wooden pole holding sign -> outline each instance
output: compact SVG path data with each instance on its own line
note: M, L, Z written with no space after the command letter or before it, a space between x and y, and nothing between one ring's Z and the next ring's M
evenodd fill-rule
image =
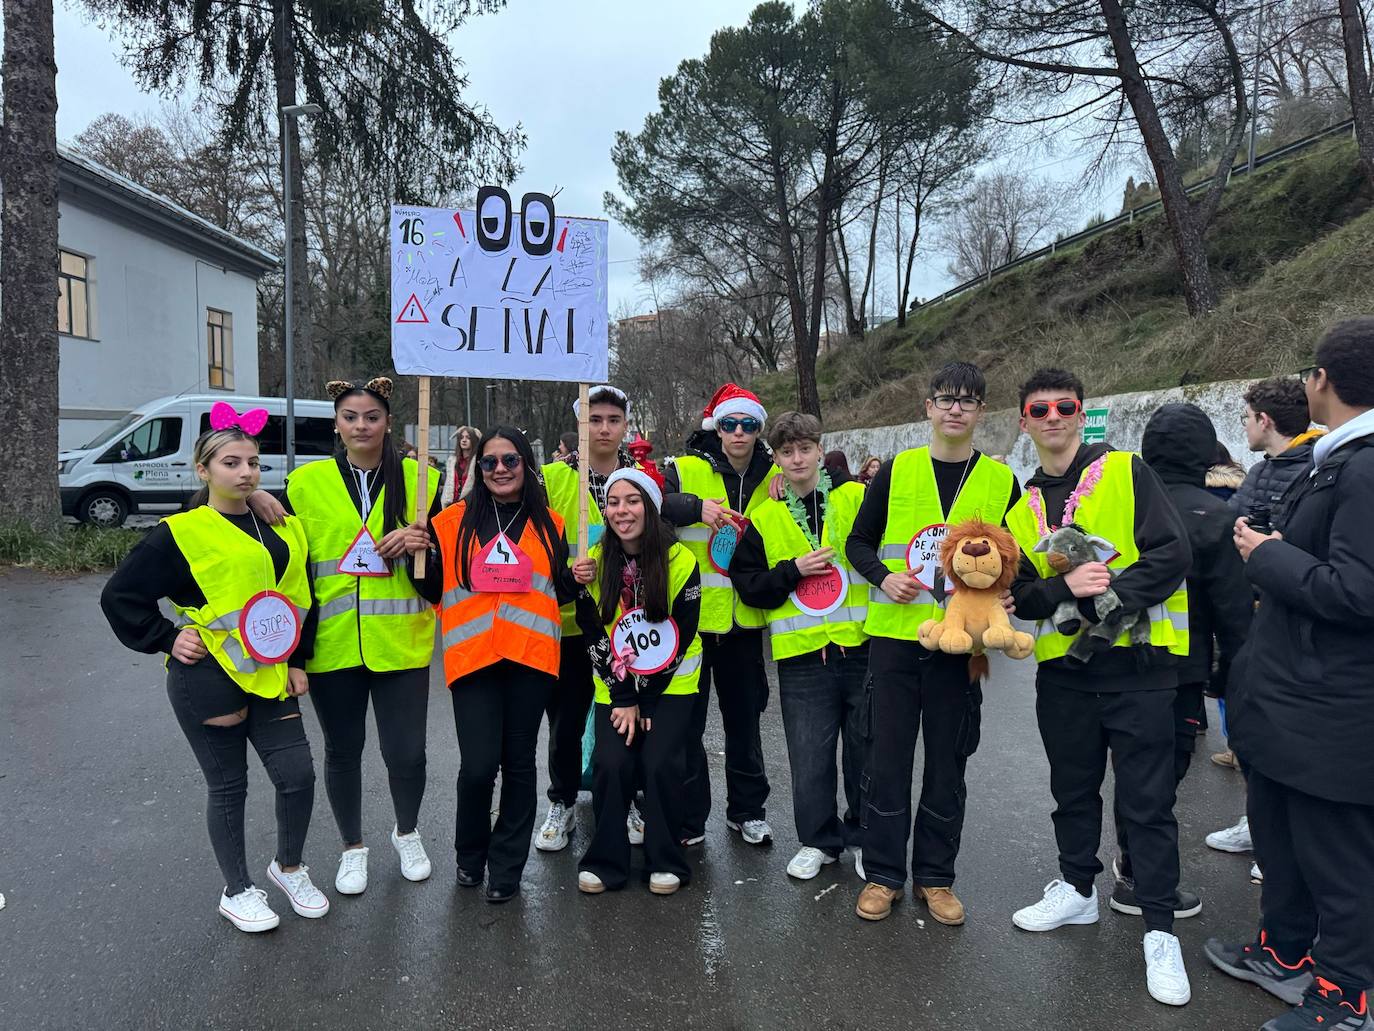
M578 500L577 558L587 557L589 542L589 447L590 441L589 384L583 381L579 386L578 421Z
M429 461L430 381L429 376L419 376L417 462L418 460L415 521L422 529L427 525L428 503L427 491L429 471ZM415 576L422 579L426 573L426 550L415 553L414 562Z

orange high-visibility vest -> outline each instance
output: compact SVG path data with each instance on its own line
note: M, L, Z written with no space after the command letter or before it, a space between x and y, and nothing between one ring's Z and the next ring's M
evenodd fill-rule
M555 676L559 673L561 621L548 554L532 520L527 521L517 546L529 556L533 569L533 585L531 591L512 593L474 593L464 588L457 577L458 531L467 502L462 502L445 509L433 519L434 531L439 542L443 567L443 595L439 606L445 674L450 687L463 676L506 659ZM557 531L562 533L563 521L556 512L549 511ZM476 548L469 548L469 555L461 557L466 568Z

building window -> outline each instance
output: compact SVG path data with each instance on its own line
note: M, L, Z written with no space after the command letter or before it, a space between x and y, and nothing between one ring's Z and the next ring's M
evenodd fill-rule
M57 312L58 332L90 339L89 271L89 260L81 255L60 250L59 293Z
M232 322L232 313L207 308L208 383L210 387L229 390L233 388Z

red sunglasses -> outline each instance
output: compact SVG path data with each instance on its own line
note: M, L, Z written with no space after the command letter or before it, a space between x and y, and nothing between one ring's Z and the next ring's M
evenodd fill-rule
M1043 401L1029 402L1024 408L1023 413L1026 417L1036 421L1046 419L1053 408L1061 418L1070 418L1076 416L1081 411L1082 405L1080 401L1076 399L1065 398L1051 402Z

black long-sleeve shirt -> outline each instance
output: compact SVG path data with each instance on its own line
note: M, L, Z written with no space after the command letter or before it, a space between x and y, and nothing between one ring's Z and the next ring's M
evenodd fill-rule
M871 482L845 545L845 553L852 567L876 587L881 587L882 581L892 572L879 557L882 539L887 524L893 460L883 463ZM970 477L978 463L988 459L976 450L971 461L947 462L931 459L942 511L947 513L952 510L961 485ZM1013 476L1011 493L1007 506L1008 512L1021 496L1020 488Z
M1126 612L1142 612L1167 600L1185 579L1193 560L1186 530L1163 483L1144 461L1133 455L1134 505L1134 536L1139 555L1137 561L1114 575L1111 585ZM1166 649L1153 647L1112 648L1091 658L1086 665L1073 665L1060 658L1040 664L1039 676L1059 686L1088 691L1115 691L1171 688L1177 685L1176 663ZM1011 589L1018 617L1029 620L1050 619L1059 604L1074 597L1063 576L1043 578L1024 553ZM1041 490L1046 516L1054 525L1087 466L1112 449L1107 445L1082 445L1063 476L1049 476L1039 469L1026 485ZM1098 622L1092 598L1078 600L1078 609L1088 623Z
M100 605L118 639L128 648L147 654L162 652L169 654L179 632L178 626L163 615L158 602L164 598L181 607L193 608L206 605L206 598L167 524L162 521L130 551L103 588ZM272 560L275 586L286 570L289 560L289 548L285 540L260 518L254 522L253 514L231 515L221 513L227 522L256 541L260 537ZM301 641L289 660L292 666L302 667L313 643L314 625L308 621L303 628Z

